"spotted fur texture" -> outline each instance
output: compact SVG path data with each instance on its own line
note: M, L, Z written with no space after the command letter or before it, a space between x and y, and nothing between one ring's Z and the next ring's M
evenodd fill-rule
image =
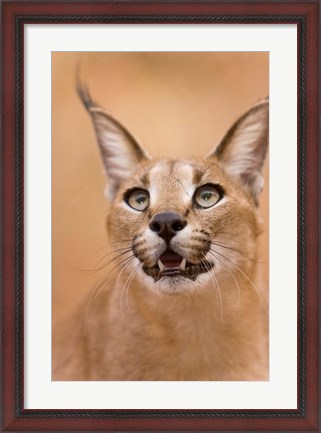
M53 380L225 380L268 380L268 319L266 295L261 287L257 267L257 239L261 229L257 209L257 199L263 185L261 173L268 146L268 100L260 101L239 119L229 130L216 149L203 159L152 159L123 126L94 103L86 89L79 85L79 94L92 120L108 179L108 196L111 201L111 209L107 219L107 227L112 248L115 252L103 283L75 317L63 325L58 334L53 362ZM174 276L161 276L158 262L169 249L188 263L193 278L187 278L177 269ZM157 215L177 214L184 224L167 240L151 229L151 223ZM200 207L195 200L195 193L203 184L219 189L220 200L208 208ZM139 189L148 193L148 206L143 211L132 208L126 198L130 192ZM152 269L158 277L153 278ZM86 331L83 326L86 317Z

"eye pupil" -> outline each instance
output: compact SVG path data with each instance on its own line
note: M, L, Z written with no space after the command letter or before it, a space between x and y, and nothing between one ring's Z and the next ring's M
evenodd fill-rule
M212 193L208 192L204 192L202 195L203 200L207 201L210 200L210 199L212 195Z
M138 196L136 199L136 200L138 204L142 204L146 201L146 197L142 196Z

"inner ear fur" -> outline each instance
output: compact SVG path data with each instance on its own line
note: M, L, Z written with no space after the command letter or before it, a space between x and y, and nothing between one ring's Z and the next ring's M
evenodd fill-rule
M240 182L253 197L256 201L263 187L262 169L266 156L268 147L269 125L269 99L267 98L258 102L249 110L238 119L231 127L215 149L209 156L210 158L215 156L230 176Z
M90 115L94 128L106 174L109 180L107 194L109 199L113 199L121 183L132 175L141 162L149 158L146 152L124 126L93 101L87 86L77 81L77 92L84 106Z

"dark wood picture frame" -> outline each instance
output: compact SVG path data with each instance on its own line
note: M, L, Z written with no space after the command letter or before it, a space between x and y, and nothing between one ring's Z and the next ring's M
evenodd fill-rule
M254 2L249 0L232 2L228 1L188 2L148 2L130 3L126 1L116 2L66 2L55 0L51 2L2 1L2 161L2 194L1 198L2 218L2 368L2 431L281 431L320 431L319 312L319 195L320 191L319 172L319 131L320 121L319 78L320 0ZM26 23L92 23L139 23L197 23L296 24L298 28L298 205L297 213L298 229L298 388L297 409L293 410L88 410L24 410L24 313L24 139L23 135L24 111L23 57L24 53L23 28Z

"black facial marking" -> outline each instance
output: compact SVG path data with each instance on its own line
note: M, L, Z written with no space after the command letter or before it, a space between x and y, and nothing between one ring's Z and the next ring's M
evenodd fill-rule
M210 233L204 230L201 230L201 233L206 234L204 235L210 236Z
M208 241L208 239L203 237L197 236L193 236L192 235L191 240L194 240L199 241L203 243L207 243Z
M145 173L141 178L140 180L142 184L146 187L149 187L149 174L147 173Z
M193 231L197 232L202 233L208 236L210 236L210 233L202 229L198 230L200 229L196 229Z
M142 255L148 251L148 248L140 248L138 247L142 246L146 244L146 242L145 240L141 240L143 241L133 242L132 246L132 250L135 257L139 259Z
M141 240L143 241L133 242L133 246L137 248L138 247L145 244L146 242L145 240Z
M203 174L201 170L196 170L195 168L193 175L193 183L196 185L198 185L200 182L202 178Z

